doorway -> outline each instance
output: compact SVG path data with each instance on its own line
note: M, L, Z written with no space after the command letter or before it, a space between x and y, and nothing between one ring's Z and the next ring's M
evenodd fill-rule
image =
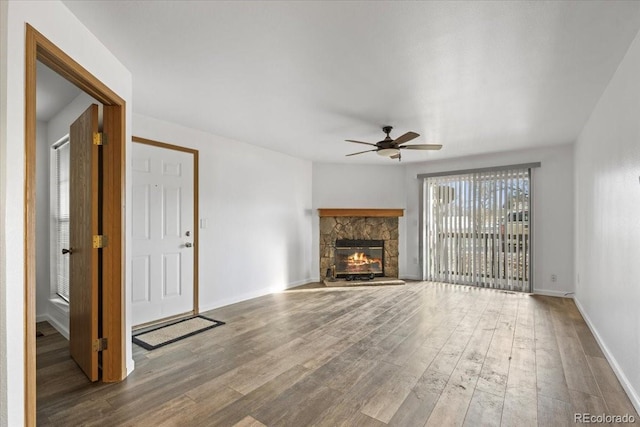
M135 329L181 317L198 314L198 151L133 136L132 157L132 188L133 194L132 219L132 323Z
M48 323L64 336L70 344L63 351L78 348L79 335L93 319L81 319L84 287L76 287L72 301L70 285L86 282L82 279L70 280L71 272L83 274L88 271L85 257L92 251L81 251L78 236L82 229L73 226L87 221L81 218L84 213L79 198L86 183L91 182L91 177L77 177L83 164L77 154L84 144L92 151L91 133L88 137L89 141L82 141L77 134L78 126L74 121L89 108L97 112L96 125L100 130L102 126L102 106L94 99L66 80L38 60L37 67L36 116L37 120L36 143L36 201L37 205L36 220L37 236L36 271L36 314L38 322L37 333L39 346L43 344ZM95 365L86 376L97 380L97 359ZM81 366L77 352L71 351L74 359ZM101 334L97 327L92 327L95 331L96 337ZM40 366L40 354L38 354L38 366ZM54 370L49 378L55 378ZM39 375L37 387L41 386ZM95 186L101 185L96 179Z
M25 100L25 258L25 342L25 423L30 426L36 424L36 363L35 325L36 263L36 111L37 61L41 62L104 105L104 132L109 135L109 142L102 151L103 201L104 218L101 233L110 237L108 246L102 249L102 270L101 274L103 302L99 308L103 334L110 338L109 347L102 352L102 379L106 382L121 381L126 375L124 332L124 203L125 101L27 23L26 34Z

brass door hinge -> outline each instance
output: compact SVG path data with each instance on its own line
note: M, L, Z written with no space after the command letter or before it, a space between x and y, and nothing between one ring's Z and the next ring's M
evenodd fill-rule
M103 351L108 349L108 342L107 338L100 338L93 341L92 350L95 352Z
M107 246L107 240L106 236L102 235L94 235L92 241L93 245L91 246L96 249L103 248Z
M93 134L93 144L96 145L101 146L106 144L106 139L107 139L105 134L101 132L98 132Z

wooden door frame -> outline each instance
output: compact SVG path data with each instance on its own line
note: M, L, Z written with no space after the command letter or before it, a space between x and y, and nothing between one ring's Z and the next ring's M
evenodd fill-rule
M139 143L151 146L188 153L193 155L194 174L193 183L194 196L193 205L194 210L193 215L193 234L194 261L193 298L193 311L191 314L195 315L199 314L199 151L197 150L144 138L132 136L133 143ZM139 327L144 327L158 322L158 320L140 325L136 325ZM180 317L181 315L172 317Z
M103 250L102 334L109 339L108 349L102 353L102 379L106 382L120 381L126 377L124 290L124 275L125 269L124 246L125 144L126 102L114 92L30 25L26 23L25 76L25 129L24 246L24 291L25 307L24 311L25 351L24 355L25 367L25 426L36 426L36 314L35 310L36 278L36 119L36 62L40 61L104 105L103 131L108 135L108 143L103 146L103 197L104 209L103 234L109 237L109 245Z

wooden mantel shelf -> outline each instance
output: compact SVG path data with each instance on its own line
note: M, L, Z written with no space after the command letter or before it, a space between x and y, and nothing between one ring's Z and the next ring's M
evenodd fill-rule
M402 217L404 210L402 209L388 209L366 208L361 209L345 208L320 208L318 211L320 217Z

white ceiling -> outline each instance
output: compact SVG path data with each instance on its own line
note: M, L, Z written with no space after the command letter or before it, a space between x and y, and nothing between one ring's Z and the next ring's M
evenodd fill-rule
M434 2L312 2L66 1L66 6L132 71L134 82L133 111L314 161L387 164L394 162L371 153L345 158L345 154L363 150L361 145L345 143L344 138L376 142L384 136L379 128L387 123L395 127L392 138L410 130L423 135L411 143L443 143L441 152L403 151L403 163L574 142L640 26L640 1Z

